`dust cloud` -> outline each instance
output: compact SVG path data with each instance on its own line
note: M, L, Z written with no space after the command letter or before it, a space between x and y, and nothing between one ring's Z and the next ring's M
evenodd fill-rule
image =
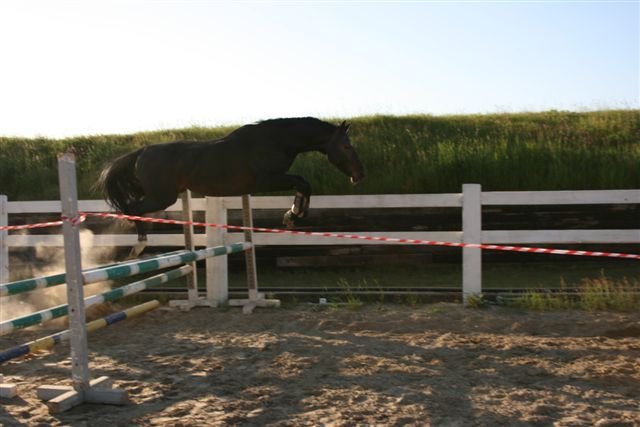
M17 317L27 315L39 310L66 303L67 299L66 290L66 284L0 299L0 321L5 321ZM65 272L64 248L36 245L28 260L20 260L12 259L11 265L18 265L18 271L12 271L13 275L17 280L51 275ZM116 252L115 247L102 247L94 245L94 233L87 229L80 230L82 268L85 269L113 262ZM84 286L84 295L88 296L110 290L110 282L101 282Z

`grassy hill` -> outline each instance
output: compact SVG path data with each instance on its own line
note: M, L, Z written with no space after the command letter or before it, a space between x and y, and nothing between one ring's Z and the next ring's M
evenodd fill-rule
M299 156L291 171L305 176L313 187L314 194L363 194L459 192L463 183L481 183L485 191L498 190L544 190L619 189L640 188L640 109L583 113L557 112L481 115L441 116L378 116L353 118L350 135L367 170L367 178L359 187L351 187L347 178L330 166L324 156L312 153ZM41 138L30 139L0 138L0 194L6 194L10 200L58 199L56 154L68 150L75 152L78 166L79 192L81 198L100 198L91 188L104 164L112 158L146 144L183 139L216 139L231 131L233 127L219 128L191 128L140 133L131 135L104 135L57 140Z

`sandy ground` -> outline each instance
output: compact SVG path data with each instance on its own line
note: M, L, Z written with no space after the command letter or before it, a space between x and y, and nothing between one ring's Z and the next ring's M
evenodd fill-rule
M83 405L63 414L50 415L45 404L37 400L34 389L40 384L70 384L68 350L65 344L53 352L4 364L2 372L19 385L20 397L0 402L0 421L3 425L172 426L234 425L266 426L343 425L440 425L444 426L497 425L595 425L599 426L640 425L640 313L624 314L570 312L556 313L524 313L506 309L466 310L452 303L416 306L367 306L355 312L346 308L320 310L307 306L283 309L265 309L245 316L236 309L219 310L199 309L186 313L162 309L91 334L90 341L92 375L109 375L117 386L128 390L133 404L126 406ZM41 331L26 331L3 338L3 347L43 335Z

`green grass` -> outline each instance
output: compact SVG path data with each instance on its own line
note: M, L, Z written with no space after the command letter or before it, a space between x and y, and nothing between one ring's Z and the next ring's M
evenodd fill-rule
M322 287L355 290L375 290L390 287L444 287L461 288L462 276L462 264L427 264L421 267L404 268L404 267L376 266L361 268L302 269L282 270L275 268L258 268L259 285L265 287ZM483 268L483 288L558 288L562 286L573 287L580 286L583 280L595 280L603 276L615 281L620 281L627 277L640 277L640 262L617 260L556 263L551 260L547 262L511 263L484 263ZM230 287L245 287L245 272L231 272L229 277Z
M507 305L523 309L543 311L575 309L589 311L606 311L627 312L640 310L640 280L624 278L620 280L613 280L603 275L600 277L583 279L577 294L554 294L531 291L520 297L507 300Z
M463 183L481 183L486 191L507 190L533 190L637 188L640 183L640 111L611 111L584 114L555 112L532 114L514 114L479 116L436 117L422 116L392 117L381 116L354 120L352 139L369 171L368 177L356 191L362 193L419 193L458 192ZM330 188L337 193L354 191L341 181L338 172L330 173L312 156L302 160L293 168L299 172L304 171L317 188Z
M462 275L462 264L426 264L420 267L375 266L354 268L306 269L280 269L273 267L258 267L258 285L263 288L316 288L339 289L347 293L366 290L374 292L384 288L417 287L421 288L442 287L461 289ZM484 263L482 276L484 289L501 288L542 288L581 287L585 281L596 282L603 277L612 282L624 282L627 278L640 277L640 265L637 261L616 259L574 262L555 262L551 260L542 262L504 263ZM229 286L233 288L246 289L246 272L232 270L229 274ZM164 285L168 287L184 286L184 280L180 279ZM199 267L200 287L204 288L204 269ZM129 283L131 279L122 279L122 284Z
M557 310L576 309L594 311L630 311L640 309L640 264L635 261L613 260L609 262L588 261L572 263L568 262L558 263L550 262L487 264L483 266L483 289L510 288L533 290L521 296L515 295L506 300L506 305L529 310ZM425 301L425 297L419 294L385 295L378 292L381 288L408 287L450 287L461 292L461 268L459 264L441 265L435 264L413 269L386 267L331 269L307 269L285 270L274 268L258 268L258 282L260 288L278 287L291 288L317 287L323 289L338 289L344 292L338 295L329 293L325 295L330 305L343 306L354 310L359 308L363 302L380 304L389 303L399 303L414 306ZM230 287L246 290L245 272L231 272L229 278ZM581 289L577 296L539 292L546 289L562 290L562 288ZM309 300L308 296L278 296L290 305ZM179 279L163 286L187 288L184 279ZM481 307L485 305L485 299L473 300L471 305ZM199 277L204 280L204 270L199 270ZM369 295L362 294L361 291L372 291ZM126 278L119 285L129 283ZM170 298L160 298L164 303ZM204 281L199 287L204 288Z
M341 173L327 165L327 160L316 153L300 155L291 172L304 175L313 186L314 194L370 194L459 192L463 183L480 183L486 191L513 190L609 189L640 188L640 109L581 113L557 112L434 117L430 116L378 116L354 118L350 133L368 172L367 179L358 187L352 187ZM229 132L233 127L220 128L194 128L140 133L132 135L110 135L70 138L64 140L0 138L0 193L8 196L10 200L30 200L58 198L56 160L57 153L70 150L76 153L80 198L100 198L91 188L103 164L117 156L147 144L184 139L216 139Z

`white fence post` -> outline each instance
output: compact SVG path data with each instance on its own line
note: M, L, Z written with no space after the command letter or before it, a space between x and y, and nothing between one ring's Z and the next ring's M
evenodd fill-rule
M482 237L482 225L481 184L463 184L463 204L462 209L463 243L473 243L480 244ZM482 256L481 249L477 248L463 248L463 301L466 306L469 296L476 295L482 294Z
M8 232L7 230L0 230L0 283L5 283L9 282L9 252L7 240ZM0 195L0 226L8 226L7 197L6 195Z
M213 307L228 302L228 257L224 256L222 257L208 257L206 260L206 280L207 298ZM222 197L206 197L206 207L205 222L219 224L227 224L227 211ZM206 227L206 243L207 247L219 246L225 244L225 238L226 230L220 228Z

